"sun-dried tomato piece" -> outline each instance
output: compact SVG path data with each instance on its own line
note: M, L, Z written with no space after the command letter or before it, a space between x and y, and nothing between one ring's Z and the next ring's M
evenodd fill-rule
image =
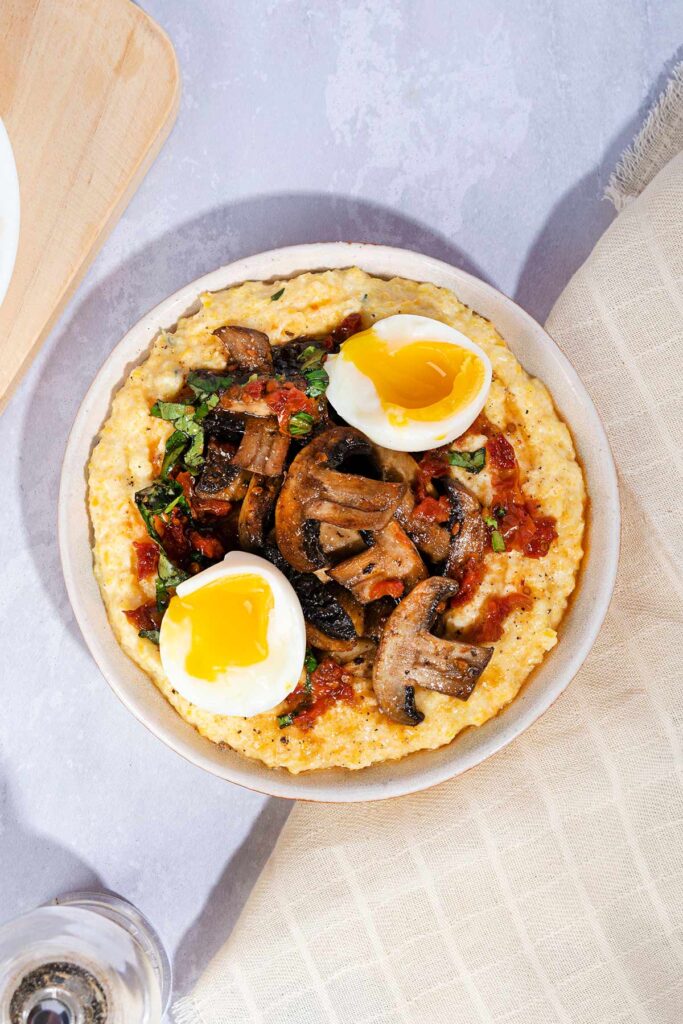
M277 418L280 431L285 434L289 434L289 423L293 415L304 411L316 419L318 413L318 407L316 402L305 394L301 389L291 382L269 382L269 388L264 399Z
M374 601L386 596L398 599L403 596L405 589L405 585L403 581L396 579L375 582L369 592L370 600Z
M156 543L149 541L133 541L136 558L138 580L143 580L151 577L156 574L159 560L159 549Z
M222 542L217 538L193 530L190 534L190 539L194 549L207 558L216 560L222 558L225 552Z
M449 500L444 494L437 499L429 496L422 499L414 508L412 514L412 518L420 518L430 522L440 523L444 523L448 521L451 515L451 509Z
M126 616L139 632L143 630L148 631L152 631L160 628L162 616L157 607L156 602L148 602L135 609L123 611Z
M336 703L340 701L351 703L355 700L355 692L351 683L351 677L342 665L329 658L324 658L310 676L310 691L305 683L300 682L287 699L287 704L290 709L291 723L305 730L312 728L318 718Z
M494 596L488 597L484 603L480 619L474 626L467 631L467 642L482 643L497 641L502 636L504 623L507 617L516 609L522 609L526 610L532 607L533 601L530 596L517 592L499 597Z

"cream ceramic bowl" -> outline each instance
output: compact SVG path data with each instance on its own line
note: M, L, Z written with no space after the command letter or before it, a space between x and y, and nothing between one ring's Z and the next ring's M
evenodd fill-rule
M458 775L500 750L533 723L564 690L590 651L609 604L617 569L619 538L619 502L615 469L602 424L574 369L543 329L511 300L473 276L437 260L405 250L359 243L321 243L284 248L242 259L190 283L147 314L122 339L99 372L83 402L71 432L63 464L59 505L59 541L67 590L83 635L100 669L119 698L142 723L171 748L195 764L227 780L261 792L282 797L337 802L380 799L418 791ZM444 286L496 325L525 369L546 383L560 412L571 429L585 472L590 501L588 509L588 544L579 584L559 631L559 641L508 708L481 727L464 732L448 746L357 771L327 770L293 776L212 744L178 716L149 679L120 649L110 628L92 568L91 535L86 506L86 464L110 406L111 397L133 366L142 360L159 328L169 328L195 305L200 292L219 289L251 279L264 280L292 276L304 271L354 266L381 277L399 276Z

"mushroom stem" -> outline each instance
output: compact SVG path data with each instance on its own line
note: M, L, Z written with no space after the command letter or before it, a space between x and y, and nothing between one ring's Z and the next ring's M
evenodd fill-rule
M493 649L436 638L430 631L442 604L458 592L458 583L443 577L431 577L418 584L389 617L379 647L373 671L373 685L381 710L400 725L417 725L425 717L415 706L415 686L421 686L466 701L493 654Z

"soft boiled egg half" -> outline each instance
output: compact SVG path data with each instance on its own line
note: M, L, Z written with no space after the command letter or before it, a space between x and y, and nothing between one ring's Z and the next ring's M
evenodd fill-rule
M334 409L350 424L359 429L377 444L398 451L423 451L448 443L464 433L482 410L490 387L492 372L490 360L483 350L458 330L428 317L399 313L379 321L369 329L355 334L342 344L339 354L329 357L325 364L330 380L326 395Z
M225 559L179 585L163 618L160 633L160 655L164 670L173 687L190 702L203 709L220 715L248 717L264 712L278 705L296 686L304 663L306 644L305 625L300 603L290 583L278 569L265 559L244 552L230 552Z

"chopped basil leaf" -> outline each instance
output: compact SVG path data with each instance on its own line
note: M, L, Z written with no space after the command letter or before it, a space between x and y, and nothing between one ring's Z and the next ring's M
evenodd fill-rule
M183 417L187 414L188 406L184 404L180 403L158 401L150 408L150 414L155 417L170 421L174 421L181 417Z
M498 529L498 524L497 519L492 516L484 516L484 522L491 530L491 545L494 552L499 553L504 552L506 549L505 541L502 535Z
M248 377L247 382L250 383L258 380L258 373L254 372L256 373L253 373Z
M493 509L493 515L498 519L503 518L507 513L507 508L500 505L496 505Z
M271 301L276 301L280 299L284 293L285 289L284 287L283 287L275 293L270 296Z
M195 408L194 418L195 422L201 422L211 410L215 408L219 401L219 397L217 393L213 393L206 398L207 399Z
M189 441L188 436L183 432L178 430L174 430L167 440L166 445L164 458L161 471L161 478L166 480L170 470L179 460Z
M493 530L491 536L491 542L493 551L499 553L504 552L506 549L505 541L502 535L498 530Z
M312 675L318 666L318 662L314 655L309 650L305 656L304 666L306 673L306 677L304 689L307 695L311 695L312 691Z
M281 729L292 725L295 717L292 713L282 715L277 717L278 724Z
M159 612L163 614L168 606L169 602L169 596L167 587L163 580L157 576L155 584L156 590L156 605Z
M190 446L184 457L185 465L190 469L196 469L200 467L203 461L204 437L204 432L200 424L196 422L192 416L184 415L175 421L176 430L184 432L191 441Z
M313 418L309 413L303 412L298 412L292 416L289 422L289 431L292 436L303 436L307 435L311 432L313 425Z
M315 346L310 345L303 350L299 356L299 360L303 371L317 366L322 362L323 358L326 353L321 349Z
M327 371L321 367L303 372L307 382L306 392L309 397L316 398L324 394L329 384L329 377Z
M175 499L183 496L182 490L178 484L169 480L164 482L158 481L134 494L134 499L143 520L152 539L160 543L161 539L154 527L153 522L154 516L162 514Z
M189 578L189 574L175 566L162 549L159 556L158 571L159 577L167 587L175 587Z
M139 631L138 636L149 640L158 646L159 644L159 629L147 630L144 629Z
M201 397L208 394L212 395L224 390L231 386L234 378L230 375L226 375L204 371L193 371L188 375L186 383L193 391L196 397Z
M483 447L472 452L460 451L454 451L452 450L448 452L448 460L451 466L456 466L464 469L470 473L478 473L484 468L486 460L486 449Z

